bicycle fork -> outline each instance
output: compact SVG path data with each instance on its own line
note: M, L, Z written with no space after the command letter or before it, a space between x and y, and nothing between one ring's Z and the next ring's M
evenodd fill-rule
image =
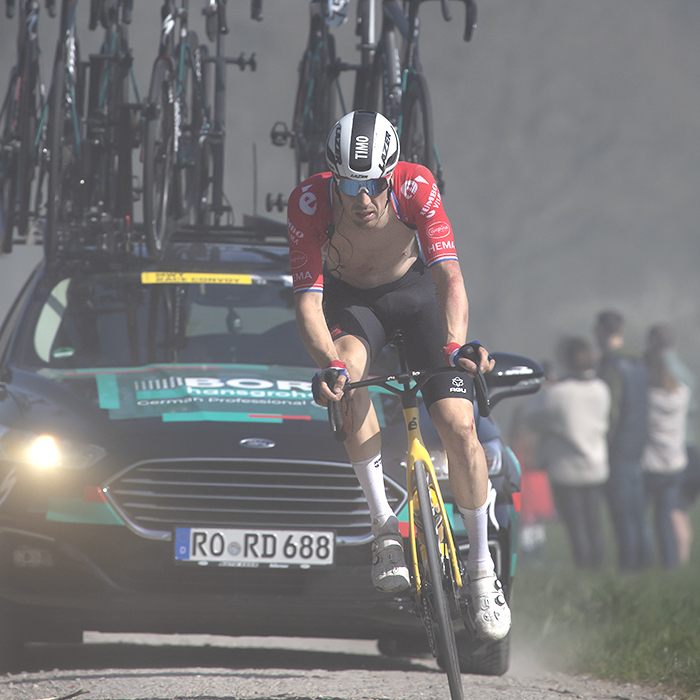
M410 448L407 456L408 492L410 496L408 503L409 511L409 528L414 579L416 584L416 591L419 595L421 591L421 578L418 565L418 554L415 535L417 526L416 513L418 509L417 498L413 481L415 477L414 464L418 461L422 462L430 480L429 489L433 508L439 511L440 517L445 536L441 541L441 548L448 550L442 552L443 556L449 555L455 585L460 589L463 585L454 542L449 520L432 462L429 454L423 443L419 427L417 407L403 408L406 421ZM433 513L420 515L420 519L424 527L433 522Z

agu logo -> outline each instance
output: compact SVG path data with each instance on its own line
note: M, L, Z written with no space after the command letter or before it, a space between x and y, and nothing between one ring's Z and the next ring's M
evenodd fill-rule
M429 237L433 239L437 239L444 238L450 234L451 230L450 226L445 222L438 221L430 225L427 229L427 233Z
M299 251L292 251L290 254L290 266L293 270L303 266L307 261L307 256L303 253Z

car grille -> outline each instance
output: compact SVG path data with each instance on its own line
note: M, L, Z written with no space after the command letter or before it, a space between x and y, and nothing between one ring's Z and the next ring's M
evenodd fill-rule
M140 535L152 539L171 539L174 527L331 529L335 531L337 544L360 544L371 540L369 509L353 470L349 464L295 460L280 461L260 459L184 459L180 460L153 460L135 464L118 474L104 485L105 495L130 528ZM406 490L385 475L385 485L390 505L397 513L406 501Z

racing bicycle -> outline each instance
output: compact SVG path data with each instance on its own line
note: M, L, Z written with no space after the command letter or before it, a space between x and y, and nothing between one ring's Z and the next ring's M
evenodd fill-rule
M434 137L433 116L427 81L419 58L419 40L420 30L419 11L422 0L381 0L382 21L379 39L375 35L374 19L376 0L359 0L357 33L362 37L362 46L376 49L371 53L363 52L363 65L357 75L354 98L354 109L366 109L381 112L396 126L400 139L402 160L423 164L433 173L440 190L444 190L443 172ZM461 0L466 4L464 40L470 42L476 25L477 7L474 0ZM442 17L446 21L452 20L448 0L441 0ZM401 41L403 46L403 56L400 49Z
M196 33L189 28L189 0L165 0L161 9L162 20L159 52L153 67L148 97L144 111L143 176L143 215L147 248L152 259L159 258L175 228L182 225L218 225L223 216L232 217L231 207L224 202L223 187L224 160L226 65L235 63L242 70L247 67L256 68L255 54L231 58L224 56L224 37L229 31L226 16L226 0L208 0L204 10L207 37L217 45L216 55L210 57L208 47L200 43ZM207 96L208 69L211 64L215 65L214 115ZM261 19L261 0L252 0L251 11L253 19Z
M468 625L469 616L464 614L465 604L461 594L464 572L434 466L421 434L417 393L431 377L444 372L453 372L455 368L447 366L425 370L407 371L401 336L397 334L392 341L399 351L401 373L346 383L344 392L371 386L380 387L400 398L407 431L408 444L406 464L409 524L408 530L409 536L411 595L415 612L423 623L432 653L447 675L452 700L462 700L463 696L459 658L453 620L463 618ZM343 441L347 438L342 422L341 402L329 402L329 419L332 431L338 441ZM488 392L483 375L477 371L474 381L479 412L485 418L490 412ZM338 375L337 370L327 368L320 379L332 386ZM467 344L468 359L476 359L476 349Z

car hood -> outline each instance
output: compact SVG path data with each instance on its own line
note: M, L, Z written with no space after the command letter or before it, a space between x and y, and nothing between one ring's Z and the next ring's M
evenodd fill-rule
M327 411L313 402L310 379L314 369L273 365L190 365L185 364L81 370L42 370L37 373L15 369L12 380L0 394L0 424L38 433L57 433L64 437L100 445L110 452L133 452L132 458L145 458L175 451L183 455L202 454L228 456L237 451L266 450L271 457L278 447L289 457L347 459L341 446L332 439L327 420Z

